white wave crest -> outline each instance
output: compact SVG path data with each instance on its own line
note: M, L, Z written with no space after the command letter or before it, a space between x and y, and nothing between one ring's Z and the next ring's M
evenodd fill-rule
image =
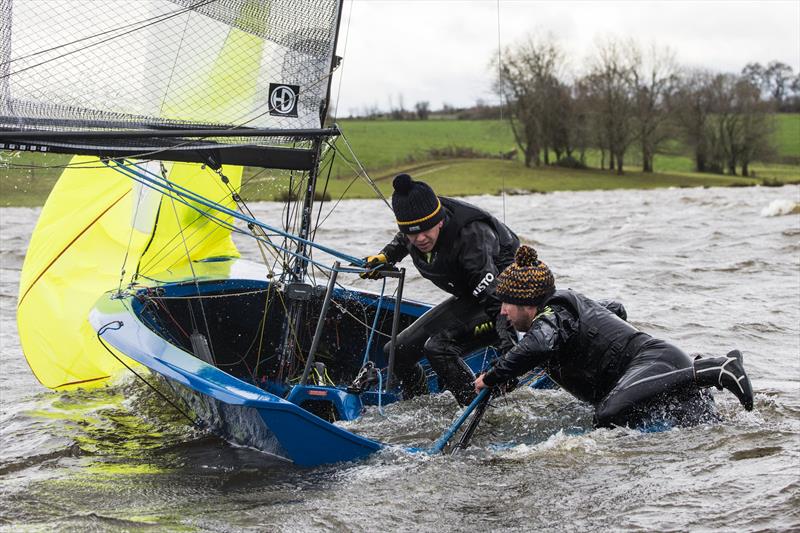
M760 215L766 217L770 217L794 214L800 214L800 203L786 199L778 199L772 201L769 205L761 210Z
M598 453L598 446L595 439L587 435L571 435L560 430L552 435L546 440L542 442L534 444L519 444L507 449L501 451L500 456L508 459L517 460L526 459L531 456L554 451L563 452L569 454L581 453L586 454L593 454Z

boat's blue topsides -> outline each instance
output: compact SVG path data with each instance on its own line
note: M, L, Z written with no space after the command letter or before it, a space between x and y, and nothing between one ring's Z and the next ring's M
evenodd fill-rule
M357 391L349 385L366 359L385 371L378 374L385 380L386 357L382 342L371 343L364 331L372 320L354 317L342 309L348 306L374 318L384 316L384 329L395 308L395 299L339 287L334 291L338 307L328 315L324 355L329 366L321 365L313 380L299 385L295 374L281 376L279 358L275 356L282 318L263 311L263 301L274 288L266 281L262 267L249 268L245 260L220 259L231 263L226 272L238 272L239 278L217 278L203 275L208 264L195 263L198 283L175 273L124 294L107 293L95 305L88 319L104 342L166 380L175 394L206 427L234 442L263 450L304 466L359 459L385 447L382 443L355 434L331 423L336 420L352 420L360 416L365 405L386 405L398 400L396 392L376 384ZM191 341L194 319L191 315L199 292L205 304L201 311L209 316L216 341L213 358L209 348L206 357ZM464 358L477 374L496 355L490 346ZM401 319L410 324L431 306L405 300L401 306ZM440 389L435 375L428 369L428 388L432 393ZM537 376L537 388L546 386L546 376ZM259 344L257 358L252 346ZM214 273L220 272L215 262Z
M370 454L382 447L381 443L356 435L322 419L293 403L261 389L207 363L162 338L140 321L130 297L118 298L109 293L100 299L90 315L90 322L107 344L173 383L182 385L181 395L197 393L207 400L218 404L213 412L193 402L191 406L195 412L204 410L212 414L224 406L228 411L235 409L243 424L264 424L258 431L250 431L250 436L235 434L240 444L249 445L287 458L299 465L312 465L357 459ZM338 398L352 410L361 406L357 396L331 387L308 387L304 395L314 397L310 392L316 390ZM211 419L204 422L219 429L221 421Z

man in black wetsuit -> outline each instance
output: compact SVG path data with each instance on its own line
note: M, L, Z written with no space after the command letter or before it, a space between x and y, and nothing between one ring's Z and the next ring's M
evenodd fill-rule
M502 302L501 314L508 317L515 330L525 334L516 346L496 360L492 369L478 377L474 384L476 390L501 384L538 366L544 367L550 376L566 390L581 400L591 403L595 408L595 425L600 427L640 425L656 408L678 424L695 422L699 414L696 409L711 408L700 389L714 386L732 391L747 410L753 409L753 393L738 350L732 351L723 357L693 359L677 347L639 331L626 322L626 313L621 304L614 302L597 302L571 290L556 290L553 276L546 264L539 261L533 248L523 246L516 253L515 262L500 274L495 294Z
M406 399L427 391L427 383L419 360L426 357L444 387L452 392L460 405L468 404L475 395L473 387L474 375L462 358L471 348L503 341L511 334L507 321L499 315L501 303L493 294L498 274L512 262L519 243L517 236L505 225L485 211L465 202L438 196L426 183L413 180L408 174L400 174L393 179L392 205L400 232L376 255L367 258L367 266L375 270L386 264L395 264L409 254L421 275L452 296L425 313L397 336L395 371ZM370 270L361 276L370 277Z

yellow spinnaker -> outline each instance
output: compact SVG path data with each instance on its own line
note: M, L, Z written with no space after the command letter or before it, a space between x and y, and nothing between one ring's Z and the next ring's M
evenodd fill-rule
M228 230L198 214L196 210L165 197L140 195L132 180L88 157L77 156L63 173L47 200L31 239L21 274L17 316L21 345L32 371L43 385L56 390L99 385L125 368L101 346L87 319L90 310L102 293L119 288L123 261L125 274L123 289L139 265L140 273L150 275L166 270L187 271L186 245L192 260L221 256L239 257ZM169 173L169 179L190 189L199 195L233 208L230 192L213 172L196 164L174 164ZM233 189L238 191L241 181L242 167L225 168ZM149 224L142 220L142 213L147 213L146 201L156 202L149 214L152 219ZM134 214L138 211L137 228L148 228L143 232L133 227ZM229 222L231 217L217 216Z

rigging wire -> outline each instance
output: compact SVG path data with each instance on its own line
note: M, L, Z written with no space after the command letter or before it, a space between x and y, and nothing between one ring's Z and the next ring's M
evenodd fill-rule
M183 233L183 230L174 197L171 197L171 201L176 220L185 249L187 262L190 268L199 299L199 303L201 314L206 330L209 347L212 359L216 363L216 358L214 354L213 344L211 336L211 331L209 327L197 276L194 267L190 252ZM194 312L190 303L189 306L190 315L194 327ZM166 180L166 176L162 177Z
M371 186L373 190L389 209L393 211L391 206L383 194L369 175L358 158L356 157L351 145L350 145L349 141L342 130L340 130L340 135L348 149L355 158L362 175L367 181L367 183Z
M498 51L497 65L498 71L498 86L501 92L500 111L500 120L502 125L503 117L503 96L504 92L502 84L501 49L502 46L501 41L500 18L500 0L497 0L496 6L497 20L497 29ZM503 223L506 223L506 197L505 174L504 172L502 175L502 199L503 219Z
M118 289L118 294L122 294L122 286L125 274L126 273L125 268L127 263L135 229L135 223L133 223L138 217L141 201L145 191L144 187L140 187L136 200L129 236L124 256L121 267ZM137 271L138 273L138 266Z
M169 94L170 87L172 84L173 78L175 71L189 26L189 24L191 17L187 17L184 26L182 33L181 31L180 39L171 69L169 75L166 86L164 90L164 94ZM167 99L162 97L161 105L159 111L159 116L164 116L164 109Z
M362 366L368 362L373 336L376 330L384 296L384 292L386 287L386 278L383 278L383 282L381 290L380 296L376 303L376 309L373 322L364 352L364 357L362 362Z
M348 41L349 41L350 26L352 15L353 6L355 2L351 0L349 10L345 35L345 39L342 56L346 57ZM345 62L339 71L339 83L337 89L337 95L334 110L334 117L338 118L339 101L341 94L341 87L344 76Z
M119 169L134 179L150 186L160 192L171 192L177 196L166 195L171 198L176 198L183 203L199 212L204 216L215 217L209 213L202 211L190 202L196 202L204 206L242 221L252 223L296 242L302 243L308 246L315 247L326 253L360 267L364 265L363 259L348 255L326 246L314 242L271 226L251 217L241 214L171 181L164 177L160 177L136 165L132 165L137 171L125 166L119 165L110 168ZM294 256L307 261L308 257L291 251L282 249L281 251L287 251ZM217 218L224 226L233 228L242 234L242 230ZM339 271L363 272L363 269L354 270L345 268Z
M194 419L178 406L169 398L127 364L111 350L103 340L101 335L109 329L117 329L123 326L121 321L114 321L104 325L98 329L97 336L99 342L116 360L154 391L165 401L175 409L179 413L187 419L191 424L199 429L205 429L205 424L198 418ZM117 327L111 328L112 325Z
M137 275L140 269L148 270L165 259L180 246L180 242L177 238L181 235L177 233L164 243L159 250L154 251L147 262L137 266ZM206 220L214 221L213 219L204 216L200 211L197 216L190 222L182 226L187 229L192 228L192 233L188 235L191 238L203 229L199 221ZM194 243L193 248L198 247L204 242L212 236L215 232L210 232ZM165 266L162 270L171 268L179 262L179 259L170 264ZM162 172L166 172L166 169L162 163ZM155 237L155 227L154 231L151 239ZM227 229L227 227L222 227L222 229Z
M319 224L321 226L330 216L336 209L356 180L360 178L365 179L370 186L384 202L390 210L392 209L385 197L384 197L372 178L368 174L365 169L363 175L356 170L353 166L353 162L348 160L334 144L328 143L329 146L333 152L341 157L354 173L354 176L348 184L337 200ZM349 146L351 154L358 160L356 155ZM359 160L358 164L363 170L363 164L362 166Z
M120 26L55 46L49 48L36 51L29 54L13 58L7 61L0 62L0 66L9 65L14 62L26 59L85 41L142 24L147 24L134 30L139 30L148 27L181 15L217 1L218 0L202 0L194 5L179 9L173 12L155 16L148 19L144 19ZM84 49L79 49L74 52L82 51ZM126 35L122 34L115 37ZM16 73L10 73L9 75Z

